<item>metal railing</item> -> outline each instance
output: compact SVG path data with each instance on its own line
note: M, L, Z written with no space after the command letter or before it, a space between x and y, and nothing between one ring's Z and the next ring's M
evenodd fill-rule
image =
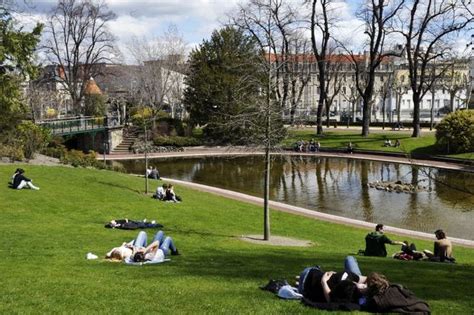
M86 117L79 117L59 119L55 119L42 121L36 123L39 125L50 130L53 135L64 135L71 134L84 133L104 130L109 127L108 122L108 116L98 117L84 116Z

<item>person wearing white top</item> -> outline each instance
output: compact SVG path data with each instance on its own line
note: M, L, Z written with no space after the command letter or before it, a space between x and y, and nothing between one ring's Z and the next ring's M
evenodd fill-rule
M133 244L135 249L132 255L126 258L124 262L128 264L147 264L160 263L166 261L165 257L169 255L179 255L178 249L176 247L171 237L165 237L164 232L160 230L156 234L152 242L147 247L147 235L145 231L140 231L138 235Z

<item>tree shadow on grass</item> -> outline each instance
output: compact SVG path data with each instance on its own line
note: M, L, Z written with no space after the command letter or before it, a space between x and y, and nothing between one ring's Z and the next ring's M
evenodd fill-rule
M137 189L133 189L124 185L122 185L114 183L107 182L101 181L96 182L98 183L107 186L111 187L118 188L130 191L136 193L140 194L141 192L141 191Z
M253 250L226 250L216 249L208 252L205 256L194 257L183 254L176 263L180 274L196 277L221 277L229 281L237 281L241 280L252 281L264 284L270 279L287 279L291 284L295 276L299 274L305 267L319 265L325 270L332 270L341 271L343 267L343 256L332 254L318 254L317 260L314 253L304 252L282 248L276 249L261 248L257 247ZM431 301L440 300L454 302L467 299L465 288L469 288L474 280L474 266L457 264L450 265L441 263L406 261L400 261L388 258L360 258L359 263L364 275L374 271L385 274L391 282L401 284L407 287L420 297Z

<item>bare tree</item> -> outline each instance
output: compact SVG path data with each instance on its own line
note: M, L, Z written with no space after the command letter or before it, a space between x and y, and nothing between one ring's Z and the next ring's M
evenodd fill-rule
M308 55L309 46L298 23L299 19L296 8L282 0L250 0L247 4L241 5L238 14L231 17L234 24L256 39L262 50L269 52L265 56L269 58L272 65L275 70L275 74L272 79L276 81L272 86L278 101L282 109L289 108L290 120L290 124L294 123L296 108L301 102L302 95L311 78L310 63L310 59Z
M349 49L345 49L349 52L355 71L356 88L362 99L363 103L363 117L362 136L368 136L369 132L371 110L375 89L375 81L376 71L384 60L395 53L385 50L386 38L388 34L387 27L398 13L406 0L387 1L381 0L372 0L366 2L363 7L357 14L365 22L365 33L367 37L366 47L366 53L362 56Z
M98 2L90 0L60 0L50 15L46 24L47 36L44 47L46 55L51 63L58 65L60 70L61 82L71 97L73 109L77 113L81 113L81 107L87 80L101 73L101 67L97 67L98 64L110 62L114 54L113 44L114 39L107 29L107 23L116 17L109 9L104 1Z
M339 55L334 55L331 59L337 59L328 63L326 68L327 72L327 81L325 95L326 99L324 104L325 104L326 123L326 127L329 128L330 124L330 109L335 99L339 94L342 90L346 77L345 69L344 68L347 62L346 57ZM351 116L354 117L354 110Z
M311 14L309 20L309 27L311 34L311 40L313 53L315 57L318 69L318 75L317 73L319 95L318 106L317 105L316 131L319 135L323 133L322 124L322 116L325 106L327 114L330 104L327 104L328 98L328 90L330 83L330 73L334 74L338 71L330 72L331 55L336 45L332 34L336 26L337 6L337 1L327 0L306 0L305 4L311 6ZM332 93L332 100L334 97L334 93Z
M473 24L474 18L470 1L462 0L412 0L407 2L402 12L397 18L394 31L402 35L405 41L406 51L406 62L408 68L414 108L413 115L413 130L412 137L419 137L421 133L420 128L420 104L425 94L429 91L437 76L442 76L445 71L435 71L439 74L434 76L429 71L430 64L447 57L452 47L454 36L462 30Z
M181 102L185 68L185 62L184 57L186 49L186 44L182 36L175 25L170 25L168 29L161 37L155 38L133 38L128 48L135 61L138 65L132 79L134 83L133 96L137 104L153 108L153 118L166 106L170 106L171 116L174 116L175 110L174 106Z

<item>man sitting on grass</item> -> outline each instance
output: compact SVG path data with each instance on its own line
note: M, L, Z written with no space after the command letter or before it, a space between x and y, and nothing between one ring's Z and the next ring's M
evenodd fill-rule
M373 256L386 257L387 255L385 244L396 245L406 245L400 241L393 241L388 238L384 233L384 224L377 224L374 232L369 233L365 238L366 243L366 247L364 253L365 256Z

